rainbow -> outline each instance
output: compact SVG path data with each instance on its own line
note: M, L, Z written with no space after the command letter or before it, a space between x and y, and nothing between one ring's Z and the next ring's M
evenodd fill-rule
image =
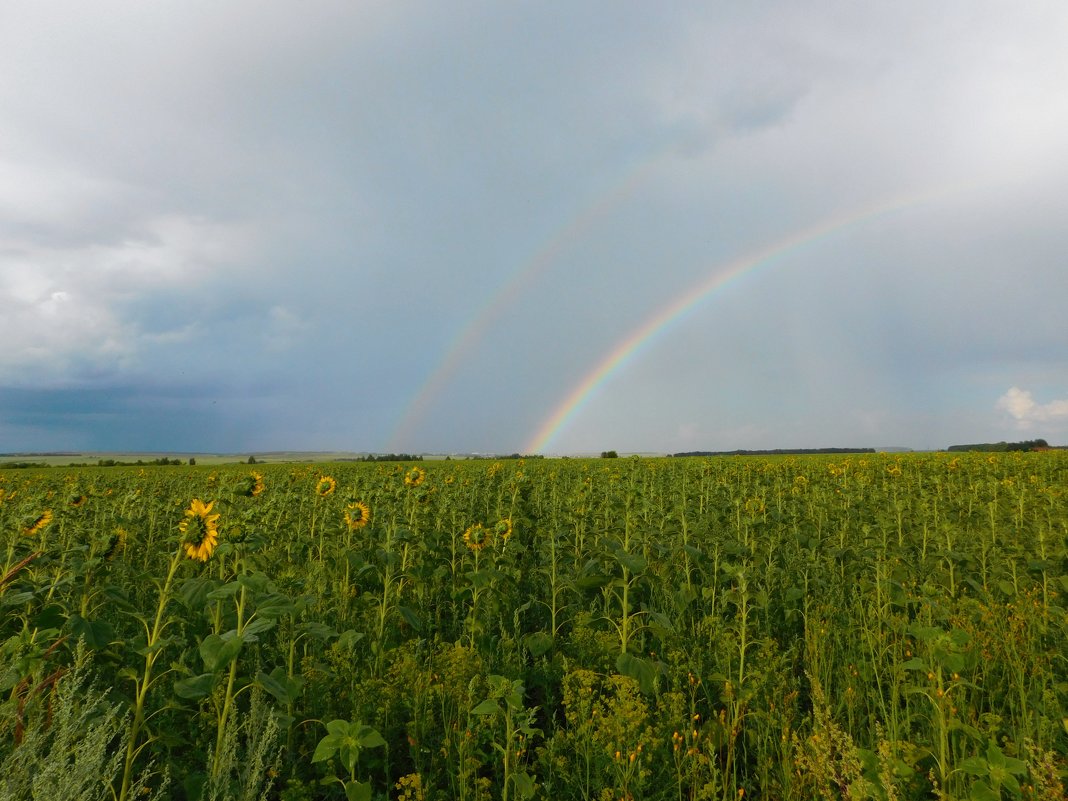
M648 318L608 352L595 366L565 397L542 423L523 449L524 454L541 453L586 404L602 385L656 337L710 296L714 291L794 250L851 226L928 201L944 191L889 200L822 220L811 226L794 232L770 244L714 269L712 273Z
M660 161L671 153L664 151L628 167L620 178L616 179L608 190L598 194L545 242L479 310L470 316L467 323L457 334L434 369L406 406L387 443L387 450L395 451L408 446L415 431L436 399L487 332L508 307L574 243L579 240L614 208L634 193Z

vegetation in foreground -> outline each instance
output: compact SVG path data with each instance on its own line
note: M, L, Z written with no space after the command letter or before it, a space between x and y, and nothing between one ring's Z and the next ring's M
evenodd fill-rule
M0 798L377 799L914 799L1061 799L1068 754L1068 452L1039 452L531 462L82 468L0 473Z

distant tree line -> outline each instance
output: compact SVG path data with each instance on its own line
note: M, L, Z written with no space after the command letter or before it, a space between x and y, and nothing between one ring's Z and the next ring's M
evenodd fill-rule
M417 462L425 460L422 455L404 454L392 454L368 454L361 457L340 457L334 460L340 462Z
M875 448L800 448L796 449L739 450L727 451L698 451L684 452L671 454L675 457L681 457L698 456L702 457L713 456L756 456L779 455L838 454L875 453Z
M1017 442L982 443L950 446L947 450L953 452L973 451L986 452L1008 452L1029 451L1049 448L1047 441L1041 438L1037 439Z
M148 461L139 459L133 462L129 461L123 461L109 458L98 460L97 466L104 467L135 466L178 466L184 464L182 460L178 458L162 457ZM191 460L194 464L196 462Z

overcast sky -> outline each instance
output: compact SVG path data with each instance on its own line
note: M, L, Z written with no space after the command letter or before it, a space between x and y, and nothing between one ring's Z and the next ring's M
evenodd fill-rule
M1068 437L1068 5L1061 0L622 3L618 2L5 2L0 16L0 450L259 451L272 449L507 453L527 448L586 377L646 322L738 260L793 237L799 242L705 294L603 379L543 443L550 453L837 446L930 448L978 441Z

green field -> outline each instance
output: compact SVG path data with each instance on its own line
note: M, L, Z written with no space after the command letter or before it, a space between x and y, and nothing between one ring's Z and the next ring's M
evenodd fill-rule
M1068 745L1068 452L1003 454L924 454L765 458L457 461L420 464L217 465L0 471L0 798L474 799L1062 799Z

